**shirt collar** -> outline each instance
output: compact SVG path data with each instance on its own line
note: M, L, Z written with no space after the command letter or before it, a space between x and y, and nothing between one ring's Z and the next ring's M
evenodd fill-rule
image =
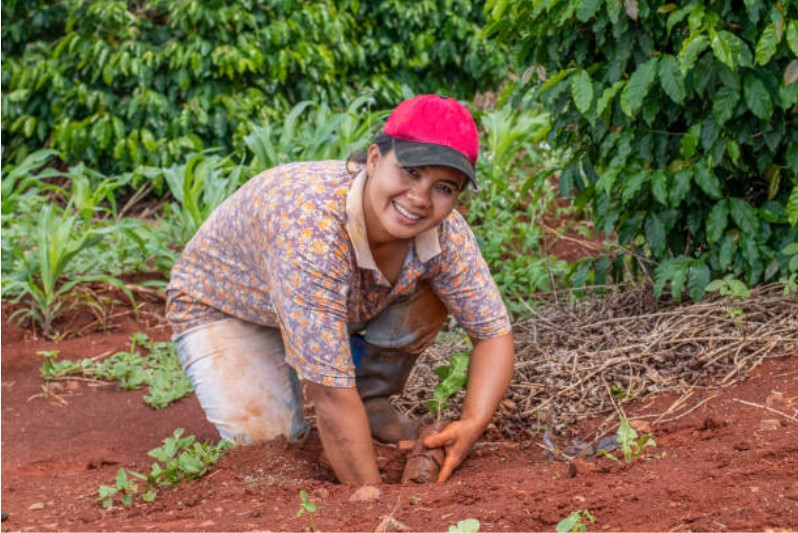
M357 266L365 269L378 270L368 243L363 204L363 196L366 179L366 172L364 168L354 179L347 196L346 207L347 218L345 227L354 248ZM441 250L438 235L438 227L436 226L416 236L414 240L415 251L421 262L426 262L440 254Z

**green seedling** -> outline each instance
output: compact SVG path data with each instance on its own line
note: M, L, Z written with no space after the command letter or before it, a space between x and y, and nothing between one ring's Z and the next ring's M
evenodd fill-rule
M448 406L448 402L453 396L466 387L468 378L467 373L469 365L469 355L465 352L460 352L453 355L449 365L437 367L434 371L440 380L440 383L436 385L434 389L433 398L427 402L427 406L431 412L435 413L437 421L441 419L442 413Z
M315 503L310 500L306 491L300 490L300 497L301 500L299 509L295 517L300 517L305 514L307 514L311 531L317 531L315 521L315 514L320 508Z
M133 503L134 496L137 492L138 488L136 484L130 479L124 469L120 468L117 473L114 486L100 485L98 490L99 500L103 508L109 508L113 506L118 498L120 503L126 506Z
M706 286L706 292L717 292L722 296L726 298L729 303L726 307L727 312L730 318L735 321L743 314L743 309L733 303L738 302L746 298L750 297L750 289L741 281L735 278L732 273L721 279L715 279Z
M160 409L193 391L190 381L182 369L173 342L153 342L144 333L134 333L131 337L129 350L125 352L118 352L101 361L86 358L75 361L71 360L55 361L59 354L57 350L38 353L45 358L40 371L43 379L49 381L77 376L93 379L118 382L120 387L127 390L135 390L146 386L150 390L144 397L144 402L156 409ZM146 350L146 355L142 355L139 348Z
M149 451L148 455L156 459L148 475L122 469L118 471L115 486L100 485L99 498L104 508L112 507L118 498L123 505L131 504L139 488L127 475L133 476L145 483L145 489L140 498L146 502L153 501L157 495L158 489L178 484L205 475L209 466L217 462L232 445L229 441L223 440L216 444L196 442L196 436L183 436L184 428L176 428L172 435L163 440L162 446Z
M480 522L476 519L472 518L468 518L460 521L455 525L450 525L448 531L450 533L478 533L480 529Z
M653 447L657 445L650 433L639 436L636 430L632 427L627 418L622 417L616 435L616 439L626 464L639 459L644 449L648 447ZM622 462L616 456L603 450L599 450L598 454L606 457L616 462Z
M587 526L595 522L595 517L586 509L584 510L575 510L557 524L556 529L556 533L579 532L587 532Z

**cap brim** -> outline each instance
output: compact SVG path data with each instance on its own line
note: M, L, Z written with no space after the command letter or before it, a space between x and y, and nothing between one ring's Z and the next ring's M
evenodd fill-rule
M456 169L464 173L473 187L477 188L474 165L462 154L453 148L436 144L412 142L394 138L393 145L396 159L401 165L413 167L424 166L444 166Z

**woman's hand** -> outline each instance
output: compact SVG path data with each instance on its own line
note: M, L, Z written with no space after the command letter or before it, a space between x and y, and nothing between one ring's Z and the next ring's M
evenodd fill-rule
M340 483L359 484L380 484L381 478L378 469L369 426L364 406L355 388L333 388L305 381L306 390L315 407L317 418L317 424L325 453Z
M470 359L467 390L461 419L450 424L441 433L426 438L424 444L430 448L445 447L445 458L437 482L444 483L465 458L476 440L481 436L491 419L501 399L508 389L514 366L514 348L511 333L500 337L476 342Z
M422 443L429 448L443 447L445 452L445 459L438 476L437 483L444 483L465 458L473 445L480 436L484 430L484 426L479 422L461 419L450 424L442 431L425 439Z

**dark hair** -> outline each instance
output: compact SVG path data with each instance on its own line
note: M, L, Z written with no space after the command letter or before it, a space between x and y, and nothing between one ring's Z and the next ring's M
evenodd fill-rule
M393 148L393 137L384 133L380 132L372 139L365 151L360 151L351 153L346 160L346 167L350 173L354 174L359 171L359 167L366 164L368 155L367 150L369 145L373 144L377 145L381 154L388 154Z

